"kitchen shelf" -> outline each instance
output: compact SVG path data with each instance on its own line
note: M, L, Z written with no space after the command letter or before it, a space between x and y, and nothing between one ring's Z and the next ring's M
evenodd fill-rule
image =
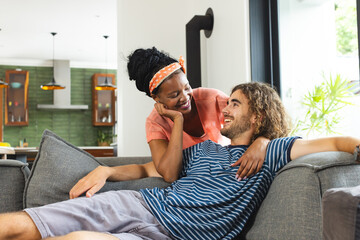
M105 78L107 77L107 81L115 85L115 74L108 74L98 73L93 75L92 79L92 85L93 83L92 89L93 107L92 112L93 110L93 126L115 126L115 95L114 90L95 90L95 86L96 86L105 82Z
M28 126L28 95L29 75L29 71L7 70L6 73L6 81L9 85L5 92L5 126Z

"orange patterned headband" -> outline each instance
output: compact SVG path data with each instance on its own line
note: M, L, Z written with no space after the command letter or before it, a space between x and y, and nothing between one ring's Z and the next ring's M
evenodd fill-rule
M179 61L180 62L175 62L159 70L153 77L150 81L149 86L150 93L152 93L154 89L160 85L168 76L177 70L181 68L185 74L184 60L182 56L180 56Z

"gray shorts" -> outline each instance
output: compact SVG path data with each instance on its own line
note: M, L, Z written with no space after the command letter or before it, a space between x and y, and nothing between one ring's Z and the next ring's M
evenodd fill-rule
M52 204L40 207L25 209L36 225L41 234L42 238L64 235L74 231L82 231L80 230L108 233L120 239L171 239L170 234L162 225L160 225L147 206L139 192L128 190L112 191L96 194L90 198L83 197Z

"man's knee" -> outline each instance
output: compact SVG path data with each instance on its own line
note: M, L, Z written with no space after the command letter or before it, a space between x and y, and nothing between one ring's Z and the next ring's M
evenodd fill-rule
M26 236L26 239L40 239L41 237L39 232L36 226L30 217L27 213L22 211L23 212L19 212L0 214L0 239L23 239L22 236Z

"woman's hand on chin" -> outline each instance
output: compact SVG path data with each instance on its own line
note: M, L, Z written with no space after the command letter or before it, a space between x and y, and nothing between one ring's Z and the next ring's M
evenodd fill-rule
M154 106L157 112L158 112L160 116L163 116L169 118L173 121L180 118L183 119L183 114L180 112L175 110L171 110L167 108L166 107L164 104L158 102L154 104Z

